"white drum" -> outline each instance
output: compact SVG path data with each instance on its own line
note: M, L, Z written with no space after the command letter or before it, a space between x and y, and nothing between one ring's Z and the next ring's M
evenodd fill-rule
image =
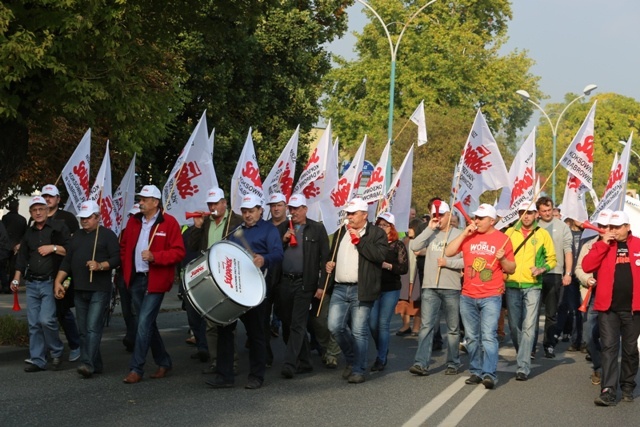
M217 324L224 325L231 323L241 316L245 312L261 303L265 297L266 288L265 279L259 268L254 265L252 256L240 246L232 242L226 241L221 241L216 243L187 265L184 275L185 293L189 301L202 316Z

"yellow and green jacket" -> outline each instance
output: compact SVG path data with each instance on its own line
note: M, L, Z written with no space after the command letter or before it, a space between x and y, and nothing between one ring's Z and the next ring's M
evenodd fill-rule
M542 274L535 277L532 276L531 267L544 267L546 272L552 270L556 265L556 254L553 241L548 232L543 228L538 228L534 233L519 250L515 256L516 270L514 274L507 276L506 283L506 287L513 288L521 288L542 287ZM519 221L515 226L508 229L505 234L510 237L514 252L526 238L522 231L522 225ZM539 226L535 220L531 228L531 233Z

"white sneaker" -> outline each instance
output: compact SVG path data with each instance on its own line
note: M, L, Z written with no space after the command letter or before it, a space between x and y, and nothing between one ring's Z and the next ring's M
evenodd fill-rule
M24 362L27 364L33 364L33 362L31 358L26 358L28 359L24 359Z
M79 360L81 353L80 354L80 349L78 346L78 348L70 350L69 359L67 359L71 362L73 362Z

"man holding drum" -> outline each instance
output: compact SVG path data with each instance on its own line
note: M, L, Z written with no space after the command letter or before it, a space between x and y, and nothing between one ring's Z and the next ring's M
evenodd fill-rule
M130 373L122 380L128 384L138 383L142 380L143 370L147 354L150 348L154 359L159 368L151 377L156 379L163 378L172 367L172 362L158 330L156 321L165 293L169 291L173 285L176 266L186 255L179 224L174 217L163 212L161 205L161 192L155 185L145 185L138 195L140 212L130 218L122 235L120 246L121 262L123 279L131 293L134 310L137 314L137 329L134 349L130 363Z
M254 265L260 269L263 273L282 262L283 256L282 242L277 229L273 224L262 219L263 212L262 201L258 196L251 194L243 196L240 208L242 213L243 225L229 239L245 248L252 256ZM265 301L240 316L247 332L250 355L250 372L245 389L258 389L263 385L266 366L266 349L264 327L264 319ZM206 383L214 388L229 388L233 386L234 380L233 364L234 352L234 332L238 321L235 321L228 325L218 327L218 339L216 376Z
M197 216L193 218L195 225L191 228L187 245L190 251L205 251L241 224L243 218L227 209L227 202L223 190L217 187L213 187L208 191L207 204L209 215ZM206 340L211 362L211 366L202 372L208 374L213 374L216 372L217 354L217 343L218 339L217 330L217 325L208 319L201 319L206 322ZM186 310L191 310L191 306ZM191 316L192 318L201 316Z
M281 317L283 324L283 337L287 346L281 375L288 379L293 378L295 373L306 373L312 370L310 358L310 348L307 336L307 326L309 315L309 307L317 290L323 288L325 275L323 267L329 259L329 245L327 233L323 225L308 218L307 213L306 199L302 194L293 194L290 198L288 204L292 228L289 223L284 223L279 226L280 232L285 231L283 239L285 246L284 257L282 265L282 279L278 288L278 298Z

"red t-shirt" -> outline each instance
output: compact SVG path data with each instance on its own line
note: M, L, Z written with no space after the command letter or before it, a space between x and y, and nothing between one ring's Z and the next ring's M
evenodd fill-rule
M463 254L464 263L465 267L462 294L472 298L482 298L501 295L504 293L504 282L501 264L495 257L495 253L504 246L505 256L509 261L514 261L513 248L509 237L500 231L494 230L493 232L484 234L477 233L467 238L462 242L460 250Z

